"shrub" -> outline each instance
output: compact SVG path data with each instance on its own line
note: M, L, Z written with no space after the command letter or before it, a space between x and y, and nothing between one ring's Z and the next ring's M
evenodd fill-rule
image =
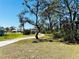
M31 31L29 30L24 30L23 33L23 35L27 35L31 34Z
M55 32L53 38L57 39L55 38L61 38L63 36L62 33L58 32Z
M4 31L2 30L0 30L0 36L3 36L4 35Z
M75 38L77 42L78 44L79 42L79 33L76 33Z
M72 32L68 33L64 36L64 40L65 42L74 43L79 43L79 34L76 32L70 31Z
M64 40L65 42L74 43L72 34L68 34L64 36Z
M49 42L53 42L53 40L49 40Z
M30 33L34 34L37 32L33 31Z

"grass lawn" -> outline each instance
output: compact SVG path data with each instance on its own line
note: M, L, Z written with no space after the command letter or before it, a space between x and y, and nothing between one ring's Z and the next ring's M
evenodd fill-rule
M75 44L76 45L68 45L63 43L57 42L45 42L35 43L31 43L35 40L33 39L29 39L31 40L26 40L20 41L16 43L10 45L0 48L0 59L79 59L79 45Z
M25 35L18 33L9 33L7 34L3 35L5 36L0 36L0 41L12 39L17 38L21 38L29 35ZM33 35L32 33L31 35Z

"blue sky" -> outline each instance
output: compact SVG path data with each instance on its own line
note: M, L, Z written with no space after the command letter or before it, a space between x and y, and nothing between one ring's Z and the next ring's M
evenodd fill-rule
M18 16L18 13L22 12L20 11L24 9L23 8L22 4L23 0L0 0L0 26L6 27L10 26L8 27L13 26L18 27L19 25L19 20L17 14ZM34 27L28 24L26 24L25 28L28 28L26 29L30 28Z

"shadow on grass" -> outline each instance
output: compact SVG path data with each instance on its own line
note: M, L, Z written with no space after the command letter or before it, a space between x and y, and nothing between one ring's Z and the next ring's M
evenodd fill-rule
M35 40L31 43L35 43L46 42L53 42L53 40L49 39L51 40L45 39L37 39Z

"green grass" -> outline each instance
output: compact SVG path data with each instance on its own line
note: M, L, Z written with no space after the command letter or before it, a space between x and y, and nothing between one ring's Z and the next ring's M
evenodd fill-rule
M5 36L0 36L0 41L12 39L17 38L19 38L24 37L29 35L25 35L17 33L9 33L7 34L3 35Z

